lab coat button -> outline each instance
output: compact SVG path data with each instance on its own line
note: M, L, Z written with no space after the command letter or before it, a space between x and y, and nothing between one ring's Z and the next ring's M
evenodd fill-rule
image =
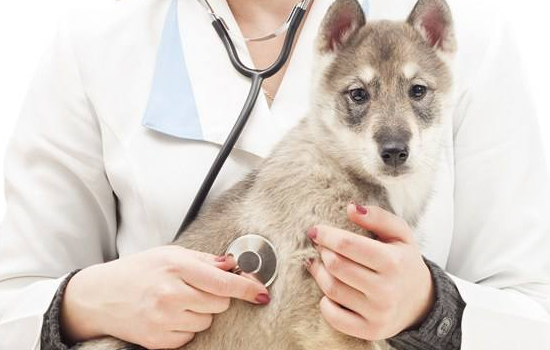
M447 335L451 329L452 327L453 322L451 318L447 317L445 317L440 323L437 329L437 336L439 337L443 337Z

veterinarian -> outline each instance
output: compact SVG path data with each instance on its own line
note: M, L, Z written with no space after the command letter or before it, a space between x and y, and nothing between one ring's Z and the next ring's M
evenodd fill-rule
M148 348L175 348L188 343L195 334L209 328L213 315L225 311L233 297L261 306L270 302L268 288L227 271L235 265L234 259L168 246L205 175L240 110L251 83L233 69L204 9L194 0L109 1L85 0L64 19L52 49L46 54L33 82L7 153L5 179L7 211L0 229L0 350L66 349L76 342L108 334ZM326 296L318 304L328 325L351 336L371 340L389 338L395 349L549 349L550 341L550 184L532 102L519 66L517 49L495 3L450 0L459 47L456 63L456 97L433 195L415 233L402 219L379 208L349 205L349 219L378 235L377 241L336 228L317 226L306 233L318 246L320 258L307 266ZM290 60L281 72L265 82L249 123L213 187L210 199L230 187L264 158L279 139L308 109L315 34L331 0L314 0L300 31ZM295 0L265 1L210 1L232 31L254 38L280 26L287 18ZM372 0L362 4L368 19L405 19L417 0ZM265 67L278 55L283 36L237 48L246 64ZM356 309L343 309L340 303L355 297ZM368 283L360 277L374 269L377 278Z

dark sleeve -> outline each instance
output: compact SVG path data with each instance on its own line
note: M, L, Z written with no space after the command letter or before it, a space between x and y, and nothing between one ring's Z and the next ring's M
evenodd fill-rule
M390 345L398 350L459 350L461 346L461 324L463 312L466 304L461 297L458 290L450 277L436 264L424 258L424 260L431 273L434 284L435 292L435 301L432 309L424 321L420 325L413 329L406 330L399 334L387 340Z
M65 290L69 281L80 270L76 270L71 272L60 285L47 311L44 315L41 333L41 350L68 350L71 345L66 344L62 338L60 330L60 324L59 320L62 301Z
M60 285L47 311L44 315L41 333L41 350L63 350L78 349L82 343L74 344L70 344L66 343L62 336L60 328L60 312L64 293L70 280L80 269L70 273ZM129 344L117 350L147 350L137 345Z

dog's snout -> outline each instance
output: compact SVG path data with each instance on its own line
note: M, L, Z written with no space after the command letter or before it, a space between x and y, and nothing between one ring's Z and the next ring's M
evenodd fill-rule
M400 142L393 142L384 144L381 148L380 156L386 165L393 166L397 167L405 163L409 156L409 150L408 146L404 143Z

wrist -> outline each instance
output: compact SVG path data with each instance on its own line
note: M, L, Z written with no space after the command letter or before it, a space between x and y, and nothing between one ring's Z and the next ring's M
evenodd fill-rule
M421 323L415 327L404 331L389 339L388 342L392 347L399 350L403 349L412 350L456 350L460 349L461 343L461 322L463 313L466 305L454 283L444 270L431 261L424 259L432 277L434 292L434 302L429 313Z
M70 279L67 285L62 299L59 319L61 335L67 343L72 344L91 339L105 335L100 326L102 323L99 319L100 313L98 312L99 306L95 305L92 293L97 289L98 283L97 276L101 274L102 265L94 265L78 272Z
M409 326L407 329L417 327L423 323L426 319L432 310L434 306L435 300L435 291L433 277L426 263L422 259L423 276L422 280L424 281L423 285L425 286L419 305L420 305L419 310L416 314L417 316Z

